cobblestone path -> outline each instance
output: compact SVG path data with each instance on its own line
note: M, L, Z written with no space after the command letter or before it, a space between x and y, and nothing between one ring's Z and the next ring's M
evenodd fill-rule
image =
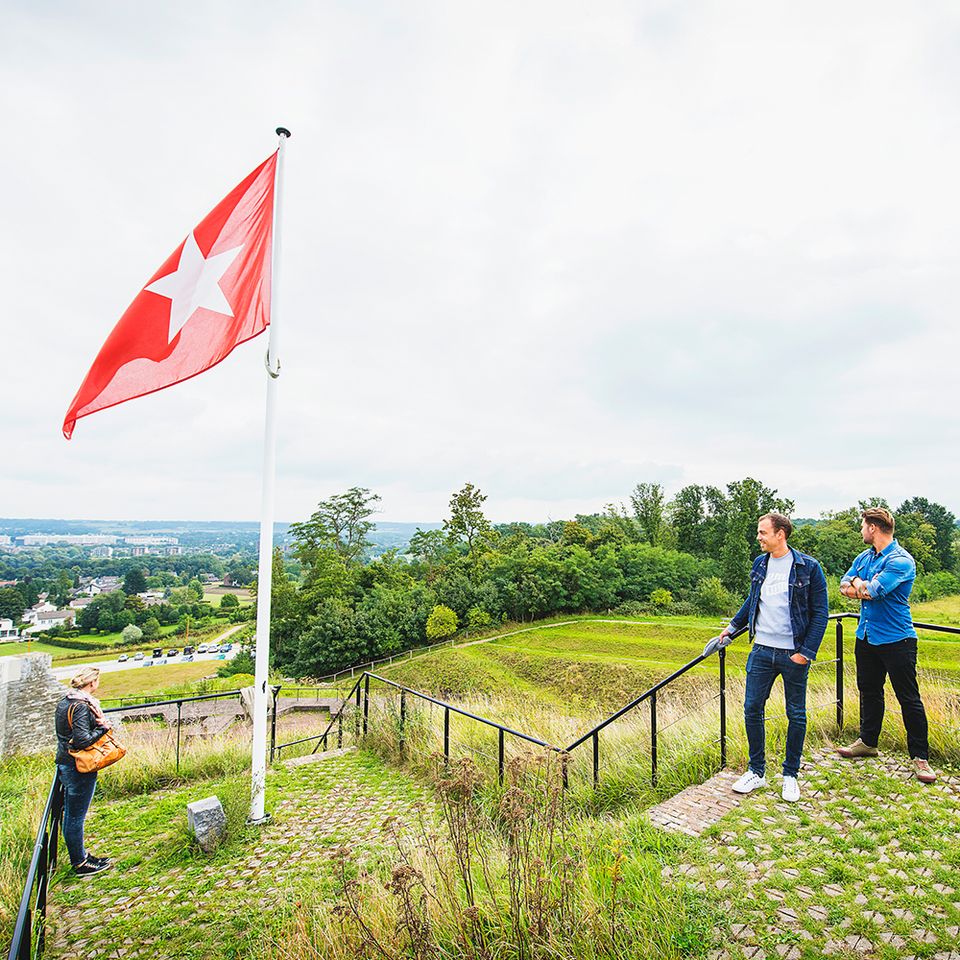
M382 852L381 825L390 814L412 822L420 805L429 803L426 790L410 778L366 755L346 754L312 764L298 764L269 772L267 806L273 817L271 824L257 828L244 826L250 778L238 777L219 785L209 783L112 802L95 801L88 820L87 847L94 853L109 853L116 862L111 871L79 881L63 869L52 894L52 914L47 956L54 958L141 958L255 957L270 938L271 924L281 924L304 890L321 891L333 883L330 849L348 844L361 860ZM187 834L185 803L211 793L232 796L236 835L212 858L199 853Z
M726 945L710 954L716 960L847 958L932 958L936 960L960 960L960 777L943 775L937 784L925 787L916 781L905 757L851 762L823 749L811 757L800 774L804 795L798 804L787 804L779 798L779 782L740 801L738 806L718 817L715 804L696 804L680 803L685 819L658 817L665 828L703 837L689 863L677 868L664 868L664 874L703 890L719 891L732 922ZM703 786L703 796L728 790L728 773Z

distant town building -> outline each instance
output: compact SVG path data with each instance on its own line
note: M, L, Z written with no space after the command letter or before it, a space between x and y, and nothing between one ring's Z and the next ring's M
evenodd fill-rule
M103 576L94 579L84 587L85 591L91 596L95 596L101 593L108 593L120 589L121 582L119 577L113 576Z
M124 543L128 545L147 546L147 547L168 546L178 545L179 541L178 537L162 536L129 536L124 538Z
M100 559L105 558L111 558L114 553L114 547L103 545L92 548L90 555L91 557Z
M20 635L19 629L16 628L12 620L7 618L0 618L0 642L19 639Z
M55 609L36 614L35 622L25 629L24 633L31 634L43 632L59 626L67 625L72 626L77 612L71 609Z
M20 535L15 538L15 542L27 546L45 546L59 544L74 546L95 546L104 545L111 546L117 543L118 538L113 535L81 534L34 534L32 535Z
M0 546L10 546L12 543L11 537L8 535L0 535Z
M91 596L82 596L71 600L69 603L69 607L76 610L81 609L92 603L94 598Z

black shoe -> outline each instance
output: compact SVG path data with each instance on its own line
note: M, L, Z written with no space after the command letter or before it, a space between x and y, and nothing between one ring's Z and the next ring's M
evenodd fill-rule
M103 858L88 854L87 863L90 863L96 866L100 866L105 868L112 865L112 860L109 856Z
M81 877L91 876L110 868L109 862L98 861L94 858L88 857L86 861L78 866L74 867L74 875Z

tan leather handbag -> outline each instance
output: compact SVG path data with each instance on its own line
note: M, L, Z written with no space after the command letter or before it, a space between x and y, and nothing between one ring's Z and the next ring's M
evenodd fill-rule
M127 752L125 747L115 738L112 730L107 730L97 741L82 750L67 750L74 759L78 772L87 773L100 770L123 758ZM73 729L73 713L77 704L73 704L68 708L67 719L71 729Z

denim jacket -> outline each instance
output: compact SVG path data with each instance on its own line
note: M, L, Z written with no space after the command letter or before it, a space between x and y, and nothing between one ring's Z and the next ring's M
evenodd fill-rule
M788 599L795 651L811 661L815 659L827 625L829 608L826 580L820 564L813 558L790 547L794 561L790 574ZM764 553L755 559L752 569L749 594L740 609L730 621L731 631L737 631L748 625L751 642L755 634L762 585L765 580L769 555Z

